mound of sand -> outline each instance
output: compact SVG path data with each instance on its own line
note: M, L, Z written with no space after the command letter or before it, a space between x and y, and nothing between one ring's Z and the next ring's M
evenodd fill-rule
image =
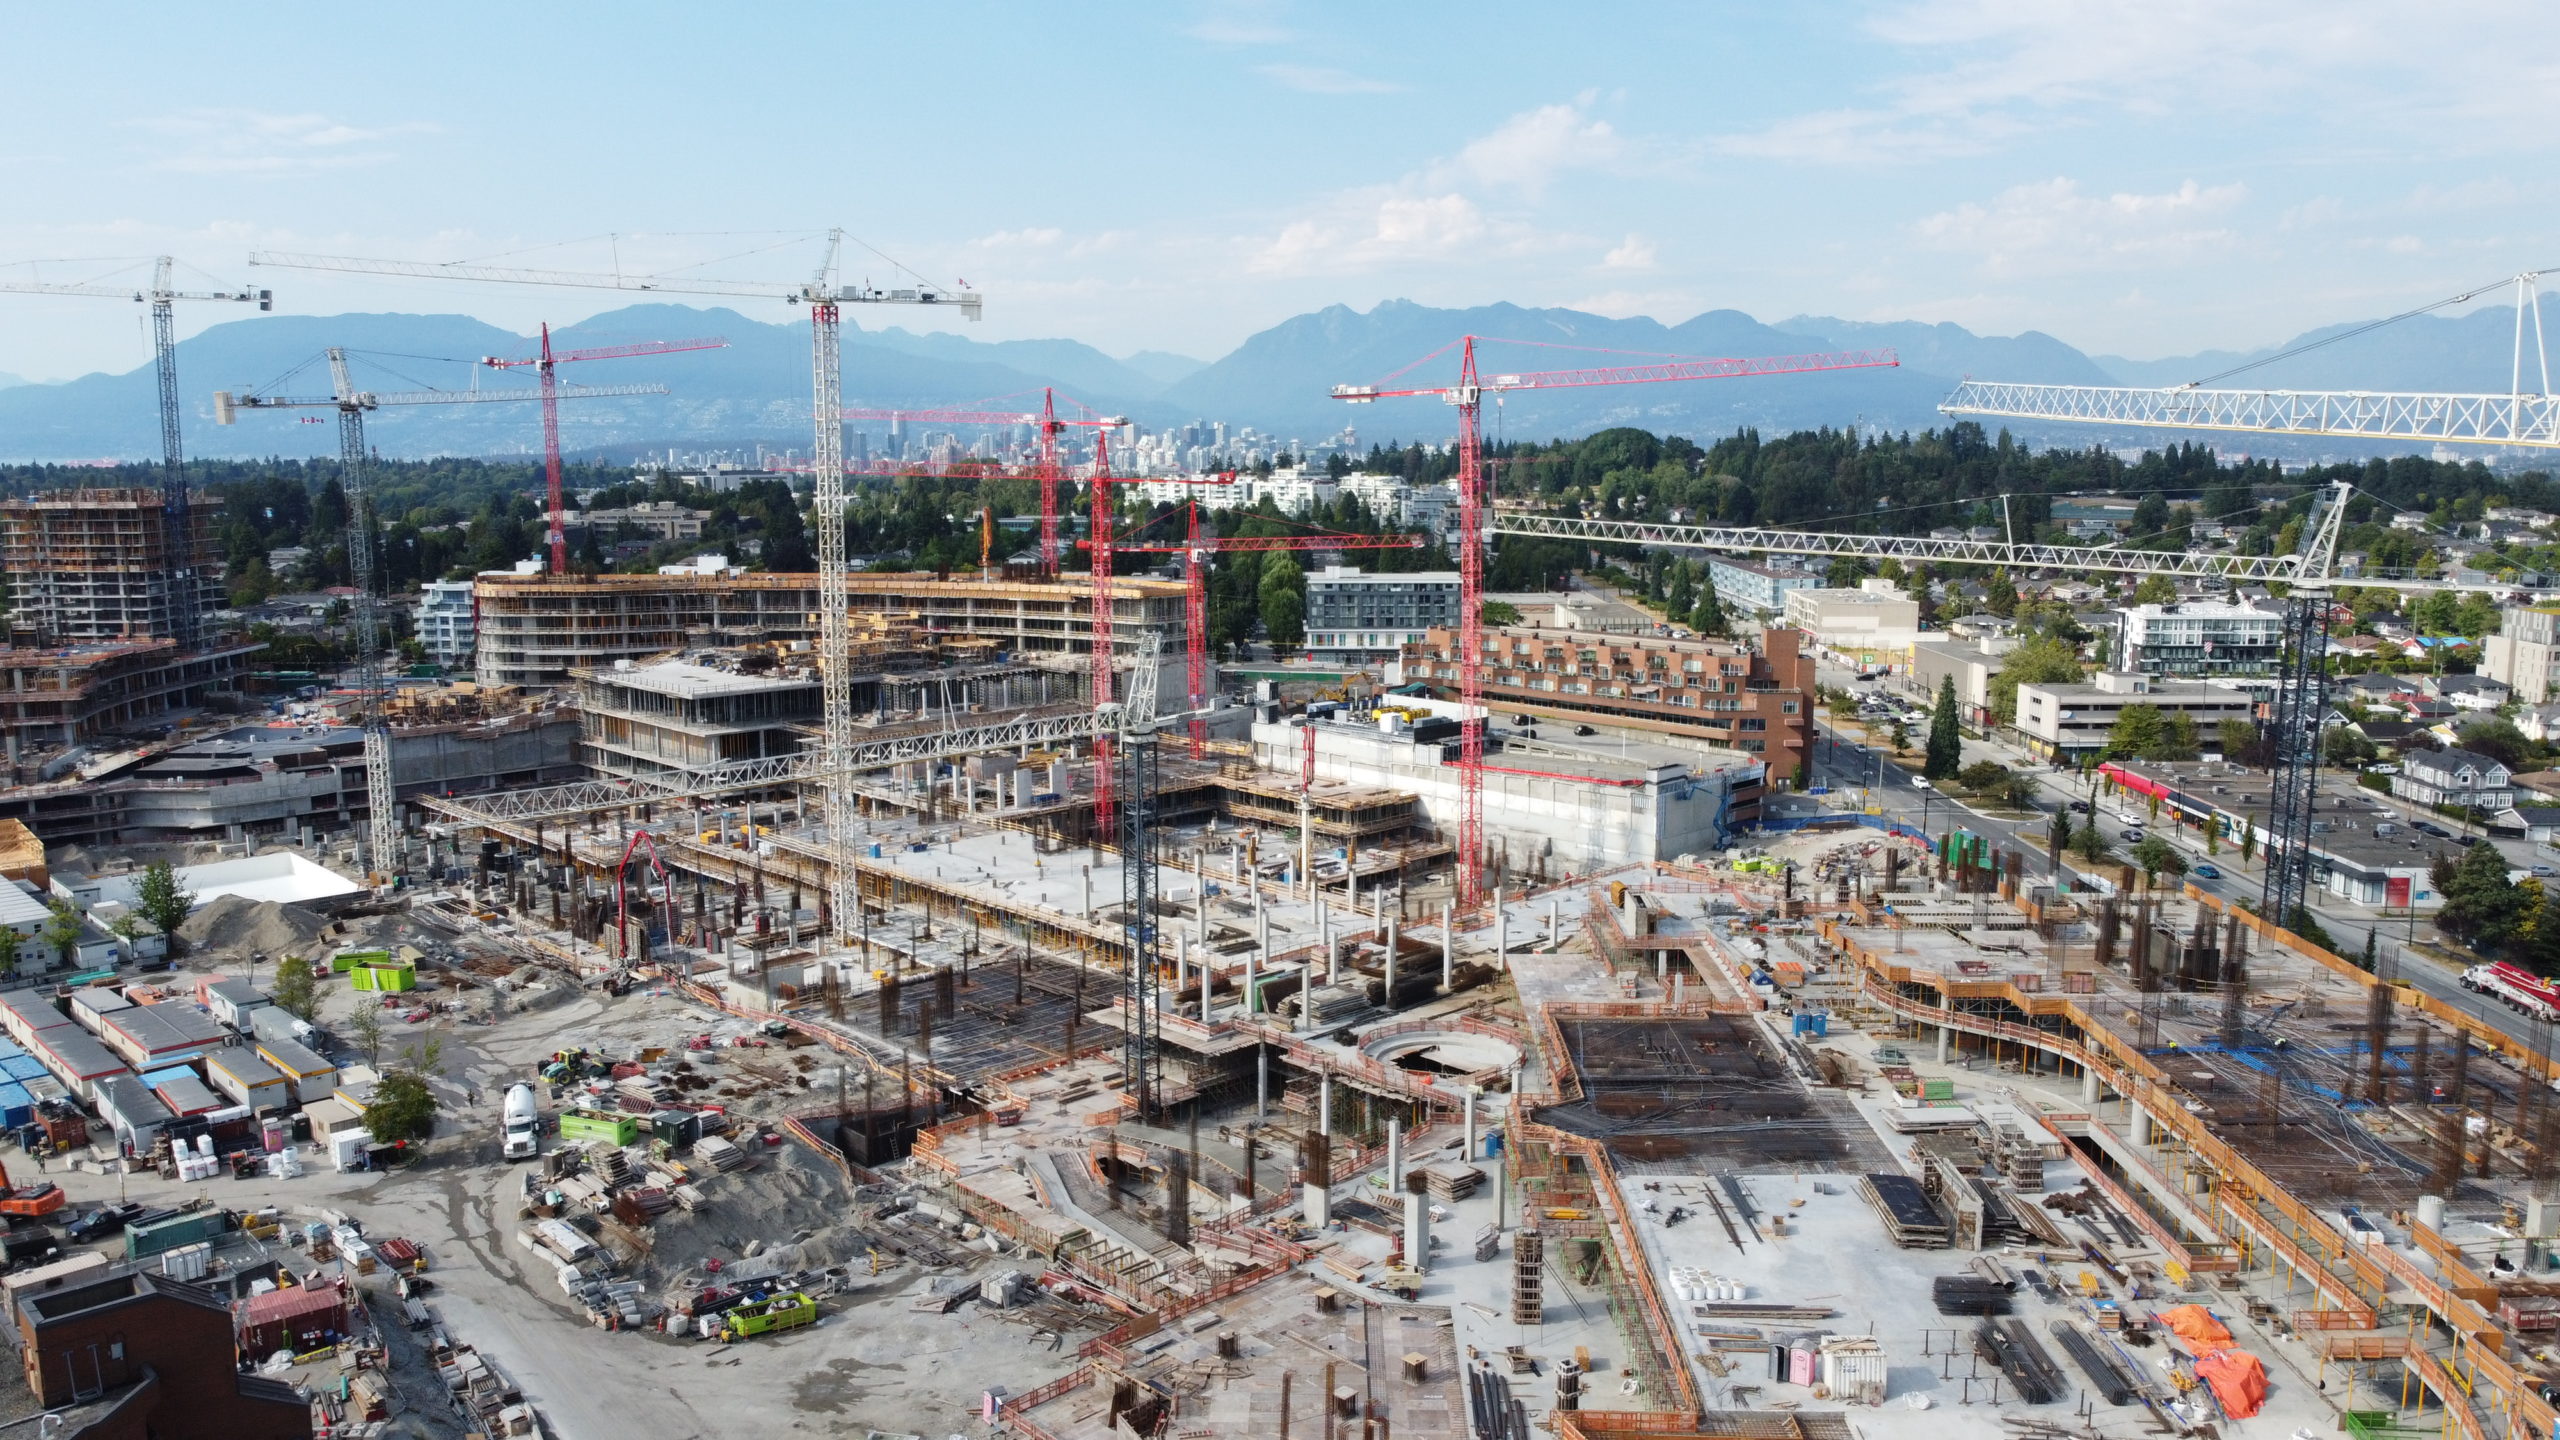
M253 901L234 894L220 897L196 910L179 928L179 936L194 951L275 957L311 941L321 933L328 921L306 909L286 903Z

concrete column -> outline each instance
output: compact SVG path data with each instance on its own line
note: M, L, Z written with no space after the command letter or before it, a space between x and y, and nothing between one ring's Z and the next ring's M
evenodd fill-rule
M1267 1046L1256 1046L1257 1070L1257 1120L1267 1118L1269 1095L1269 1051Z
M1396 920L1390 916L1386 921L1385 941L1386 951L1383 972L1388 1005L1393 1006L1392 998L1396 982L1398 938Z
M2130 1122L2130 1139L2135 1146L2148 1147L2153 1143L2153 1122L2149 1111L2138 1104L2131 1107Z
M1327 1073L1319 1076L1318 1118L1317 1123L1318 1132L1330 1137L1332 1133L1332 1076Z
M1496 967L1498 971L1507 970L1508 937L1507 932L1507 915L1502 902L1502 891L1497 887L1494 896L1495 907L1494 920Z
M1405 1195L1405 1262L1408 1268L1420 1274L1428 1270L1429 1232L1428 1195L1419 1191L1408 1191Z
M1177 997L1188 990L1188 964L1191 942L1188 936L1177 935L1177 971L1173 988ZM1207 1017L1204 1010L1202 1018L1205 1022Z
M1304 1171L1301 1186L1301 1213L1308 1225L1320 1231L1329 1225L1329 1176Z
M1453 978L1454 937L1453 924L1453 905L1449 902L1444 902L1441 911L1441 983L1444 993L1451 986Z
M1082 875L1082 915L1089 920L1093 914L1093 899L1092 868L1089 863L1081 867Z
M1201 1010L1201 1017L1204 1024L1210 1023L1212 1003L1213 966L1209 957L1205 953L1199 971L1199 979Z
M1935 1058L1938 1063L1948 1063L1951 1057L1953 1031L1951 1027L1942 1026L1937 1028Z
M2094 1106L2100 1102L2102 1089L2098 1074L2093 1068L2084 1068L2082 1080L2082 1094L2084 1103Z
M1257 971L1257 961L1261 958L1260 951L1247 953L1243 978L1243 1000L1241 1013L1249 1017L1258 1011L1256 983Z
M1477 1152L1476 1109L1477 1094L1471 1087L1462 1098L1463 1139L1461 1160L1471 1166L1475 1161Z
M1559 919L1558 914L1558 902L1551 897L1547 904L1546 927L1546 942L1551 950L1557 944Z
M1387 1124L1385 1167L1388 1190L1393 1191L1402 1190L1402 1121L1390 1117Z

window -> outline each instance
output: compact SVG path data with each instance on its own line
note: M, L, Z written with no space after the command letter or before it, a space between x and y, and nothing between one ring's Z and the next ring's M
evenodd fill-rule
M1764 732L1768 726L1765 718L1754 716L1739 719L1739 729L1746 732Z
M1786 701L1781 703L1781 713L1788 715L1794 715L1799 713L1800 702L1794 701Z

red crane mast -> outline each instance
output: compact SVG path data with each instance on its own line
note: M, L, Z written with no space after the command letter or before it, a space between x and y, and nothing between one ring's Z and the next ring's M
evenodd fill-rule
M1661 356L1650 364L1480 375L1477 362L1478 336L1468 335L1453 343L1461 349L1459 377L1454 385L1394 388L1384 385L1336 385L1331 396L1355 405L1385 398L1436 395L1458 409L1458 534L1460 585L1459 664L1461 715L1458 842L1456 849L1456 903L1470 909L1482 898L1482 869L1486 855L1482 790L1485 716L1481 685L1484 524L1487 504L1479 413L1485 392L1765 376L1899 365L1893 350L1873 350L1745 359ZM1452 348L1446 346L1404 368L1409 371ZM1583 347L1543 345L1539 348L1578 349Z
M551 574L566 573L564 516L555 366L563 363L677 353L726 347L726 339L714 338L605 347L554 354L547 323L541 327L539 354L531 357L515 358L482 357L482 366L499 369L533 366L538 374L542 409L547 485L547 541Z
M1108 430L1128 423L1125 417L1107 416L1062 419L1056 414L1054 389L1043 388L1043 408L1035 413L942 408L922 409L847 408L841 414L846 420L903 422L909 421L969 425L1027 426L1034 429L1039 447L1034 469L1041 505L1039 560L1042 578L1055 578L1061 557L1059 496L1065 481L1058 437L1071 426Z

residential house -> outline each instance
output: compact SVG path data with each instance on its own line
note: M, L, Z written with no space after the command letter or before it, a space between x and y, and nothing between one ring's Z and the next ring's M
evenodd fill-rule
M2509 687L2491 678L2474 674L2448 674L2428 677L2421 683L2425 694L2444 700L2458 710L2493 713L2513 697Z
M2552 844L2560 834L2560 806L2525 805L2512 807L2491 818L2486 824L2491 830L2524 838L2535 844Z
M2526 707L2517 712L2514 722L2522 733L2532 740L2548 742L2560 737L2560 702Z
M2456 748L2437 751L2411 751L2403 757L2399 774L2392 777L2393 796L2428 806L2449 805L2495 813L2508 809L2513 804L2514 790L2510 768L2491 758L2468 750Z

